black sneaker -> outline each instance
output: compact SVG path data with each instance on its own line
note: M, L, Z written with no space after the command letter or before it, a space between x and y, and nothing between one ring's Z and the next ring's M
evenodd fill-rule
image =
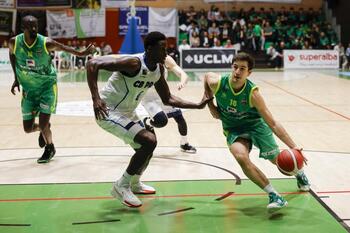
M187 144L181 145L180 146L182 152L191 153L193 154L196 153L196 148L192 146L188 143L185 143Z
M151 121L150 117L145 117L143 120L143 124L146 130L147 130L153 133L154 135L155 133L154 128L150 123L150 119ZM146 122L148 121L149 123Z
M55 144L49 144L45 146L45 150L42 156L37 161L37 163L48 163L54 156L56 152L54 145Z
M40 148L43 148L46 144L45 140L41 132L40 132L38 140L38 145L39 143ZM49 127L50 129L51 125L49 122Z

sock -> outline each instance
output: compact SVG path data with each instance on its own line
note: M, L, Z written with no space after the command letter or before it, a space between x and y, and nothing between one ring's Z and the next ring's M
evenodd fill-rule
M140 182L140 179L141 175L137 175L137 174L133 176L132 175L131 181L131 185L136 184Z
M273 188L271 184L269 184L263 189L266 193L270 194L268 193L274 193L278 195L280 194Z
M120 185L130 185L130 181L132 177L132 176L125 171L121 178L116 182Z
M180 141L180 145L186 145L184 144L188 143L187 138L187 136L181 136Z
M304 175L304 171L303 170L299 170L297 174L296 173L295 177L299 177L303 175Z

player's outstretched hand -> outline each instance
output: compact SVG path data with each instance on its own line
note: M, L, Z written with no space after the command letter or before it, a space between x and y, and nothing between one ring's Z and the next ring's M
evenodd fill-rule
M206 104L212 100L213 98L214 97L209 97L205 94L204 94L202 99L201 101L198 105L198 109L203 109L206 105Z
M106 118L108 115L108 109L105 102L101 99L97 99L93 101L93 105L95 117L97 120L101 120Z
M14 96L16 93L15 89L17 88L18 92L20 92L20 86L18 80L15 80L12 85L11 90L11 92Z
M305 156L302 150L304 149L302 148L296 147L292 149L298 150L303 157L303 162L304 160L305 165L307 165L307 162L308 160Z
M82 51L83 56L90 55L88 54L93 54L96 50L95 46L91 43L85 48L86 49Z

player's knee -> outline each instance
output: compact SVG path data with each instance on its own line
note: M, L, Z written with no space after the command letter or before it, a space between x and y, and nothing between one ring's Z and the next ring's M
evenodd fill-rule
M152 125L157 128L161 128L166 126L168 122L168 119L165 113L164 112L160 112L156 114L153 118L151 122Z
M33 132L33 126L23 126L24 131L25 133L29 133Z
M148 134L143 135L142 141L141 144L143 149L148 151L149 152L153 152L156 147L157 143L157 140L155 134L154 134L150 132L146 133Z

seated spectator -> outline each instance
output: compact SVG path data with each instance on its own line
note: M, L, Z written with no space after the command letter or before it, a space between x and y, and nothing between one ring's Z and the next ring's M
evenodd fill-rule
M222 43L226 43L227 40L232 38L233 36L233 32L231 28L229 28L229 24L225 22L223 25L223 27L220 34L221 36L220 38Z
M8 41L6 40L4 40L1 46L3 48L8 48Z
M200 30L206 30L208 27L208 20L206 19L204 15L201 15L197 22L198 26Z
M226 41L226 45L225 43L224 48L233 48L233 46L230 39L229 39L227 40Z
M190 49L191 48L186 39L184 39L183 41L182 39L182 43L179 45L178 49L180 53L181 53L183 49Z
M223 48L219 39L218 38L214 38L214 46L212 48L216 49L220 49Z
M167 49L167 54L172 57L177 64L179 64L180 53L179 52L176 47L174 43L169 43Z
M220 31L215 22L213 22L211 26L210 28L209 26L208 33L210 35L215 35L213 34L220 35Z
M206 45L209 47L211 47L210 42L209 36L207 31L202 31L200 35L200 46L202 47L206 47Z
M196 48L200 46L200 40L199 36L197 32L193 31L192 34L192 36L190 38L190 45L192 48Z
M106 42L101 42L101 48L102 56L111 54L113 53L112 49L110 45L105 43Z

